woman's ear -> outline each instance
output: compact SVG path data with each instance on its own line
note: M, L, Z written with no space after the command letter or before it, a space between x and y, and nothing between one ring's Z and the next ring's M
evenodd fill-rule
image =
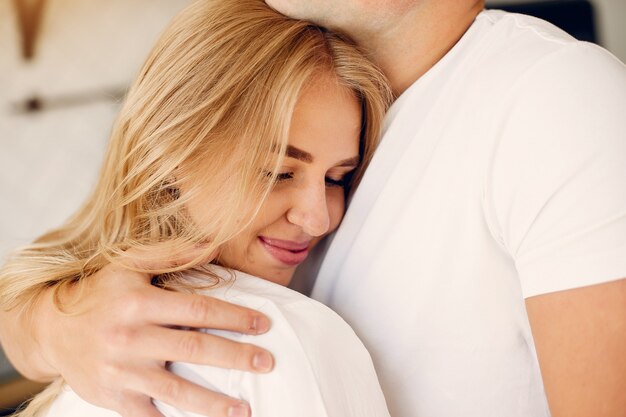
M167 177L163 184L164 186L164 190L170 195L173 200L178 200L181 194L180 191L180 187L177 181L179 177L178 172L179 174L179 167L176 167L172 173Z
M220 258L222 254L222 246L220 246L213 252L214 256L213 259L211 262L219 265L221 262L220 263Z
M173 200L178 200L180 197L180 191L178 187L174 186L168 186L166 189L167 191L170 195Z

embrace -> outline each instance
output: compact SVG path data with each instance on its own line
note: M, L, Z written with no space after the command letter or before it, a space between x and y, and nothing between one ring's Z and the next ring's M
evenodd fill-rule
M626 67L597 45L580 42L542 20L485 8L482 0L196 0L173 20L153 49L127 95L115 125L98 182L91 196L66 223L12 254L0 271L0 338L9 359L28 378L52 383L19 413L19 417L158 417L163 416L254 417L502 417L625 416L626 396Z

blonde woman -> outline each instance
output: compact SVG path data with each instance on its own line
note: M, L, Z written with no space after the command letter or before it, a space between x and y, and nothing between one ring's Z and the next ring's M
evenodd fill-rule
M183 11L163 34L129 92L113 132L97 187L83 207L62 227L41 237L32 245L16 252L1 271L0 291L4 309L27 308L46 290L53 287L56 306L70 316L81 314L83 296L103 268L129 269L155 277L152 284L172 290L172 297L183 298L194 291L261 312L273 323L267 334L254 336L215 330L202 331L226 344L253 343L276 354L279 361L264 366L275 370L263 375L179 362L155 362L150 371L155 382L169 370L177 374L168 390L158 390L141 380L119 381L136 389L119 398L104 389L97 397L84 390L82 380L59 379L30 403L20 416L160 416L141 393L149 393L162 415L177 416L193 413L238 416L294 416L388 416L386 406L369 354L346 323L324 306L287 288L296 267L306 259L309 251L341 222L349 189L359 181L376 145L390 94L383 77L349 42L304 22L288 19L269 9L261 0L200 0ZM234 400L187 404L184 411L173 407L183 389L208 388ZM162 320L177 331L183 345L201 333L177 327L178 318L163 305ZM183 262L174 262L182 252L195 254ZM66 352L67 363L85 352ZM166 357L170 345L157 346ZM159 335L160 326L150 328Z

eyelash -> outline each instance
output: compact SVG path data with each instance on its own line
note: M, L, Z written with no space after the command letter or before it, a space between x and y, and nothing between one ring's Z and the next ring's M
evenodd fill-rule
M351 176L350 174L344 176L341 180L335 180L331 178L327 177L325 179L326 185L330 187L340 187L345 188L347 185ZM284 182L293 179L293 173L290 172L286 173L278 173L276 176L275 182L278 183ZM269 171L265 171L264 174L268 179L274 174Z

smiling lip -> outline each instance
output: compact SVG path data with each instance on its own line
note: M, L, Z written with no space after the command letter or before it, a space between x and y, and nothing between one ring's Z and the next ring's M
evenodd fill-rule
M307 258L309 250L308 249L310 241L302 242L297 242L270 238L259 235L258 239L262 246L277 260L287 265L294 266L300 264Z

